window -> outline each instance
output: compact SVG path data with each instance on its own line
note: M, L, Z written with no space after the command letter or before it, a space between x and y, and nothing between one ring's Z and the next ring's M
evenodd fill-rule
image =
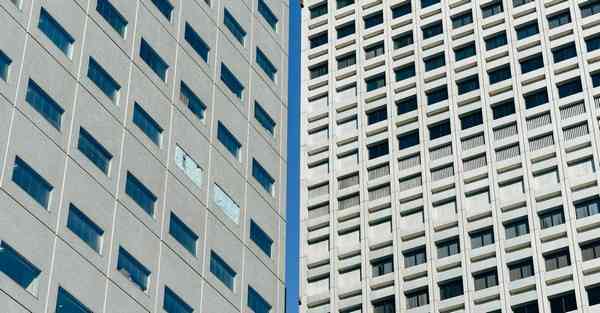
M179 169L183 171L188 178L196 185L201 188L202 184L202 169L194 159L188 154L178 145L176 143L175 148L175 163Z
M169 66L152 47L148 44L146 40L142 38L141 42L139 55L141 58L152 70L161 80L165 81L167 73Z
M382 300L380 300L373 302L373 313L396 313L394 297Z
M423 9L430 6L434 5L440 2L440 0L421 0L421 9Z
M528 3L532 2L534 0L515 0L511 1L513 2L513 7L515 7L515 8Z
M494 84L511 78L511 72L510 67L508 64L496 68L489 71L488 74L490 82L490 84Z
M430 140L433 140L449 135L451 131L450 121L448 120L443 120L445 121L428 126Z
M537 54L533 56L525 59L520 60L521 70L522 73L524 74L538 69L543 68L544 64L543 58L541 54Z
M169 288L165 286L164 298L163 303L163 309L168 313L191 313L194 311L192 307L188 305L185 301Z
M250 309L255 313L269 313L271 310L272 306L254 289L250 286L248 286L248 302L247 304Z
M367 147L369 159L372 159L380 157L388 154L389 153L389 149L387 140L383 140L383 141L373 144Z
M251 220L250 229L250 239L269 257L271 257L271 252L273 241L266 232L261 229L253 220Z
M256 50L256 62L265 73L272 81L276 81L277 68L273 64L263 52L258 48Z
M277 29L278 19L271 9L269 7L265 2L264 0L258 0L258 12L262 15L265 20L270 26L275 32Z
M327 1L324 1L324 2L310 8L310 10L309 8L311 20L312 18L316 18L324 15L327 14L328 10L328 6Z
M600 1L593 0L589 0L591 1L588 1L584 4L580 6L580 7L582 18L588 17L596 14L600 12Z
M429 303L429 298L428 289L422 289L420 290L407 292L405 295L406 297L406 301L407 309L409 309L414 308L430 304Z
M121 87L110 75L102 66L98 64L94 58L90 57L89 60L87 76L115 105L118 101L119 92Z
M255 100L254 111L254 117L263 128L272 135L276 134L275 133L275 130L276 124L272 117L268 114L266 110L257 102Z
M104 231L98 226L75 206L70 203L67 221L67 228L70 230L82 240L91 248L95 251L99 253L101 252L103 243L103 237Z
M399 49L413 44L413 36L412 31L409 31L394 38L393 41L394 45L394 49Z
M392 8L392 18L395 19L406 15L411 14L412 10L410 0L406 2Z
M571 23L571 18L569 10L566 10L547 17L550 29L558 27L566 24Z
M444 53L440 53L438 54L433 56L425 59L424 61L425 65L425 69L426 71L430 71L436 69L445 65L445 58Z
M55 128L60 131L61 126L63 110L58 103L51 98L38 84L29 78L25 100L28 103L40 114Z
M379 56L383 55L385 50L384 48L384 44L385 43L381 42L380 43L373 45L369 47L365 48L365 57L367 60Z
M546 271L550 271L562 268L571 265L570 257L568 248L564 249L544 255Z
M147 291L150 275L151 272L130 254L124 249L125 248L120 247L118 256L117 265L117 270L143 291L145 292Z
M442 33L443 31L443 27L441 21L439 21L422 27L422 30L424 39L427 39L433 37Z
M15 159L12 176L12 181L17 185L43 207L48 209L48 206L53 188L46 180L24 161L17 156Z
M461 28L459 27L465 26L472 23L473 19L471 11L470 11L456 15L450 19L452 19L452 24L454 29Z
M581 81L579 77L576 78L565 83L560 83L562 84L557 85L559 94L559 98L563 98L566 97L582 92L582 86Z
M372 270L372 276L375 277L381 276L390 273L394 272L394 269L393 256L388 256L371 262Z
M385 105L376 109L366 113L367 117L367 124L369 125L374 124L378 122L383 121L387 119L387 108Z
M185 24L184 37L185 41L190 45L197 55L198 54L206 63L208 60L210 49L208 45L192 27L186 22Z
M494 1L494 2L481 7L482 14L483 18L486 18L503 12L503 8L502 3L501 1Z
M587 51L590 52L595 50L600 49L600 36L595 36L591 37L585 38L586 48L587 46Z
M545 212L539 215L541 227L541 229L544 229L560 225L565 223L565 219L563 209L562 207L558 207Z
M355 52L354 52L338 58L337 60L338 70L355 65L356 63L356 56Z
M314 36L309 39L310 41L310 47L311 49L314 48L321 46L327 43L328 41L328 36L327 32L325 32Z
M480 109L477 110L472 112L470 112L460 117L461 123L461 127L463 130L471 128L482 124L483 120L482 113Z
M368 29L374 27L383 23L383 12L379 12L377 13L372 15L364 18L365 29Z
M239 152L241 148L241 144L227 128L219 121L218 123L217 136L218 139L233 156L237 159L239 159Z
M426 263L426 250L425 246L424 246L413 249L411 250L403 252L404 256L404 262L405 268L407 268L418 265Z
M593 198L575 203L576 217L577 219L584 218L586 217L595 215L600 213L600 198L596 197Z
M245 88L241 82L237 78L233 72L223 63L221 63L221 70L220 79L225 85L237 98L242 99L243 97L243 93Z
M107 0L98 0L97 3L96 10L117 33L122 37L124 37L127 29L128 22L114 6Z
M526 259L528 260L520 261L508 265L509 271L510 281L514 281L532 276L534 275L532 259Z
M577 52L574 43L570 43L554 49L552 49L553 58L555 63L561 62L561 61L576 57L577 56Z
M513 307L513 313L539 313L539 311L537 301L533 302L531 302L526 304Z
M154 217L154 209L157 197L132 174L129 172L127 172L125 191L131 198L135 202L150 215Z
M160 147L161 143L161 137L163 130L158 124L138 103L134 103L133 119L133 123L139 127L146 136L155 144Z
M455 54L455 58L457 62L475 55L476 51L475 44L471 43L464 46L454 49Z
M527 110L528 109L533 108L543 104L548 103L548 97L546 88L545 87L543 88L535 91L528 94L524 95L525 105Z
M78 300L64 289L60 286L58 289L56 304L55 313L93 313L85 306Z
M206 108L206 106L202 100L188 87L189 86L182 81L180 83L180 99L188 108L199 120L203 120Z
M197 244L198 236L180 219L171 211L169 225L169 234L178 242L189 252L195 257L197 253Z
M514 221L509 222L504 224L505 229L506 239L509 239L517 237L528 234L529 232L529 227L527 218L521 218Z
M577 302L574 291L571 291L564 294L550 298L549 299L551 309L551 313L563 313L575 311L577 310Z
M410 112L411 112L417 109L417 98L416 96L412 96L407 98L399 100L396 102L397 112L398 115L404 114Z
M310 68L309 69L310 73L310 77L311 79L315 79L317 78L328 74L328 64L326 61L325 63L319 64Z
M498 284L497 270L493 268L493 270L486 271L481 273L474 274L473 276L474 280L474 284L475 290L480 290L499 285Z
M428 105L432 105L446 100L448 99L448 95L447 88L448 87L444 86L443 87L427 91L426 93Z
M340 39L351 35L355 33L355 24L356 23L352 22L345 25L336 28L337 34L337 38Z
M8 79L10 66L12 62L12 61L4 52L0 50L0 79L7 81Z
M253 158L252 167L252 175L269 194L273 194L275 181L263 166L257 161Z
M597 87L600 86L600 72L596 72L591 74L591 78L593 87Z
M418 145L419 143L419 133L416 131L400 135L398 136L399 148L401 150Z
M539 33L539 32L537 21L535 22L523 25L520 25L516 27L517 39L521 40Z
M229 11L229 10L225 8L224 11L224 24L238 42L239 42L243 47L245 43L246 32L233 16Z
M457 238L453 238L453 239L442 241L437 243L437 253L438 259L439 259L450 256L460 253L460 246L459 239Z
M472 249L476 249L482 247L493 244L495 242L494 237L493 229L489 228L491 229L486 229L478 231L476 231L470 234L471 243L471 247Z
M514 100L511 99L500 103L495 105L492 107L493 113L493 120L498 119L514 114L515 112Z
M0 241L0 272L4 273L9 278L21 287L33 295L37 295L38 279L41 272L37 267L32 264L4 241Z
M440 299L443 300L463 295L464 291L463 290L463 285L462 278L458 278L460 279L452 279L452 280L439 283L440 293Z
M586 261L598 258L600 258L600 241L594 241L586 243L585 243L581 245L582 255L583 262L584 261Z
M385 74L378 74L378 75L368 78L365 80L366 84L367 92L375 90L386 86Z
M415 76L415 67L414 63L409 64L409 65L395 69L395 80L397 81L401 81Z
M239 223L240 212L240 208L238 204L220 187L216 184L214 184L213 196L214 196L213 200L216 206L221 209L228 218L232 220L235 224Z
M588 301L590 306L600 304L600 286L594 286L590 287L587 287L586 289L588 296Z
M340 9L350 5L354 4L354 0L337 0L337 9Z
M172 4L167 0L151 0L152 2L162 15L169 21L171 21L172 13L174 8Z
M91 134L84 129L85 128L80 127L78 143L78 148L80 152L84 155L99 169L104 173L108 174L109 170L110 162L113 157Z
M235 282L236 272L218 255L213 251L211 251L210 258L210 272L220 281L228 288L233 291Z
M477 75L473 75L463 80L457 82L457 84L458 94L461 95L472 91L477 90L480 88L478 76Z
M55 20L42 6L40 13L38 27L42 33L44 33L50 41L52 41L68 58L72 58L72 54L73 46L75 41L73 37L61 26L57 20Z
M507 44L507 37L505 32L504 31L502 32L492 36L485 39L486 49L486 50L490 50L503 46Z

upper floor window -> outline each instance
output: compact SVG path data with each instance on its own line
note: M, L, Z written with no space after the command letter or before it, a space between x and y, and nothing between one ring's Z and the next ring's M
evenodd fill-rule
M355 33L355 24L356 23L352 22L336 28L337 34L337 38L340 39L351 35Z
M245 45L245 38L247 34L246 32L236 19L233 16L228 9L224 8L224 20L223 22L224 24L234 37L242 46Z
M460 246L459 239L457 238L452 238L454 239L447 240L437 243L437 251L438 259L439 259L450 256L460 253Z
M380 157L388 154L389 153L388 140L384 140L377 143L367 146L369 159L372 159Z
M365 28L366 29L370 29L368 28L374 27L383 23L383 12L378 12L378 13L368 16L364 18Z
M410 1L407 1L397 6L393 7L392 8L392 17L393 19L406 15L410 14L412 12L411 3Z
M493 115L493 119L500 119L500 118L514 114L515 112L514 100L510 99L512 100L505 101L498 104L493 105L492 107Z
M136 259L127 251L121 247L119 249L117 264L117 270L121 273L144 292L148 291L147 290L151 272L141 263Z
M394 271L394 265L393 256L388 256L371 262L372 270L372 276L375 277L381 276Z
M134 103L133 118L133 123L139 127L146 136L154 143L159 146L161 145L161 137L163 130L155 120L136 102Z
M385 51L384 44L385 43L381 42L376 44L365 48L365 57L367 60L379 56L383 55Z
M483 124L483 118L482 114L481 109L476 109L478 110L472 111L461 116L460 115L461 127L463 130L467 129Z
M532 2L534 0L514 0L512 1L513 3L513 7L516 8L525 4Z
M229 130L219 121L217 129L217 138L233 156L237 159L239 159L240 155L241 144Z
M567 82L562 82L559 84L557 84L559 96L559 98L563 98L566 97L582 92L582 85L581 81L579 77L575 77L577 78L571 80Z
M509 239L517 237L528 234L529 232L529 226L527 218L521 218L516 220L505 223L504 225L506 233L506 239Z
M221 70L220 79L225 85L237 98L242 99L243 97L243 93L245 89L244 85L241 82L229 68L223 63L221 63Z
M536 301L528 303L523 305L519 305L512 308L514 313L538 313L539 311L537 300ZM515 1L517 0L513 0Z
M493 229L489 228L491 229L487 229L476 231L470 234L471 244L471 248L474 249L493 244L495 242L494 237Z
M473 23L473 19L471 11L470 10L467 12L461 13L451 18L452 20L452 24L454 29L456 29L469 24Z
M524 39L539 33L539 30L537 21L534 22L518 26L514 29L516 29L517 37L518 40Z
M594 35L596 36L592 36L585 38L586 47L588 52L594 51L595 50L600 49L600 36L598 35Z
M399 115L414 111L417 109L417 98L416 96L412 96L410 97L398 100L396 103L397 110L397 114Z
M462 278L457 278L459 279L454 279L447 281L439 283L440 295L440 299L443 300L463 295L464 291L463 285Z
M474 284L475 290L480 290L499 285L498 284L497 269L492 269L494 270L489 270L475 274L473 276L474 280Z
M415 146L419 144L419 133L416 131L411 131L411 132L399 135L398 137L399 149L401 150L409 148Z
M259 66L272 81L276 81L277 69L273 64L263 52L260 48L256 48L256 61Z
M96 252L100 253L102 249L104 231L82 212L72 204L70 204L67 220L67 228L70 230L82 240L91 248Z
M169 21L171 21L172 17L172 13L174 9L174 6L168 1L170 0L151 0L152 2L162 15Z
M455 49L454 48L456 62L457 61L459 61L475 55L476 53L475 43L471 43Z
M185 40L200 57L206 62L208 62L208 60L210 49L208 45L198 34L191 26L188 22L185 23L184 38Z
M316 18L324 15L328 13L328 5L327 1L325 1L321 3L310 8L309 9L311 18Z
M557 27L567 24L571 23L571 18L569 10L568 9L552 15L551 15L547 17L549 26L550 29Z
M526 109L528 109L536 107L543 104L548 103L548 99L547 90L544 86L544 88L542 88L527 94L524 97Z
M188 85L181 81L180 86L180 99L190 110L199 120L203 120L206 108L206 106L202 100L194 93Z
M337 9L340 9L350 5L354 4L355 0L336 0L337 4Z
M198 236L179 218L171 211L169 223L169 234L178 242L189 252L195 257L197 253L197 244Z
M29 79L26 93L25 100L28 103L49 122L52 126L58 130L60 130L61 126L63 110L58 103L51 98L38 84L31 79Z
M550 271L562 268L571 265L570 255L567 247L566 249L562 249L558 251L549 253L544 255L546 271Z
M427 25L422 27L423 36L424 40L438 35L442 33L443 31L443 26L441 21L439 21Z
M253 220L251 220L250 227L250 238L260 249L262 251L269 257L271 257L271 253L273 241L269 235Z
M581 244L582 256L582 260L585 261L591 260L593 259L600 258L600 241L595 240L597 241L588 242L588 243Z
M472 91L477 90L480 88L478 76L476 74L465 79L458 81L457 84L458 94L461 95Z
M595 87L596 87L600 86L600 72L595 72L590 74L592 82L592 86Z
M337 59L338 70L341 69L352 66L356 64L356 53L354 52L351 53L338 58Z
M557 63L577 56L577 53L576 48L574 43L571 43L564 45L554 49L552 49L553 59L554 59L554 63Z
M521 66L521 72L524 74L538 69L543 68L544 64L543 58L541 53L533 56L519 61Z
M261 15L274 31L278 30L277 29L278 19L271 9L269 7L265 2L265 0L258 0L258 11Z
M139 56L152 70L161 80L165 81L167 73L169 66L151 46L147 42L143 37L141 40Z
M426 288L415 291L412 291L406 292L405 297L406 295L406 308L409 309L423 306L429 304L429 295L428 290L429 289Z
M490 84L494 84L511 78L511 70L509 65L508 64L493 69L489 71L488 72L488 73Z
M58 289L56 304L55 313L94 313L90 310L78 300L64 289L60 286Z
M110 163L113 157L111 153L105 148L87 131L84 128L80 127L78 143L78 150L84 155L99 169L104 173L108 175Z
M428 126L430 140L434 140L451 134L451 127L450 122L449 120L444 120L444 121Z
M556 296L548 297L550 304L550 311L553 313L561 313L572 312L577 311L577 299L574 290Z
M107 22L121 37L124 37L127 29L128 22L118 10L107 0L98 0L97 3L96 10Z
M253 159L252 164L252 175L268 193L272 194L274 192L274 188L275 180L259 162Z
M533 264L531 258L523 261L517 261L516 263L508 264L510 281L514 281L528 277L533 276L534 274Z
M416 72L414 63L410 63L412 64L395 69L395 80L397 81L401 81L415 76Z
M445 85L444 87L438 88L431 90L427 91L426 93L428 105L432 105L446 100L448 99L448 93L447 88Z
M589 1L588 1L582 5L580 5L581 13L581 14L583 18L594 15L600 12L600 1L596 0L591 0Z
M229 289L233 291L235 283L235 279L237 274L222 258L213 251L211 251L210 256L210 272Z
M485 39L486 50L490 50L503 46L507 44L507 38L506 34L503 30L502 32L492 36Z
M380 88L385 87L386 83L385 74L380 74L370 77L365 80L366 84L367 92L375 90Z
M429 57L424 60L425 65L425 69L426 71L430 71L436 69L445 65L445 57L444 53L440 53L433 56Z
M441 2L439 1L441 0L421 0L421 9L423 9L436 4Z
M21 255L9 245L6 241L2 240L0 243L0 272L4 273L6 276L22 288L34 295L38 295L38 279L41 272L38 268Z
M595 215L600 213L600 198L596 197L590 199L578 202L575 203L576 217L577 219L584 218L586 217Z
M196 185L201 188L202 184L202 169L194 159L188 154L178 145L176 143L175 148L175 163L179 169L183 171L188 178Z
M489 17L503 12L503 8L502 3L501 1L495 1L491 3L481 7L482 14L483 18Z
M48 182L45 179L23 160L17 156L14 162L12 177L12 181L44 208L48 209L48 207L53 186Z
M412 30L408 32L404 33L394 38L393 37L394 49L398 49L409 46L413 44L413 37Z
M46 35L48 39L54 43L68 58L72 58L73 46L75 41L73 37L62 27L56 19L54 19L42 6L40 13L38 27L42 33Z
M275 130L276 124L272 117L268 114L266 110L257 102L255 102L254 109L254 116L255 118L264 129L268 131L271 135L275 135Z
M4 52L0 50L0 79L7 81L9 76L10 64L11 66L12 61Z
M328 40L328 33L326 32L324 32L309 38L310 43L310 47L311 49L314 48L327 44Z
M105 95L114 103L118 103L119 92L121 87L112 77L102 66L98 64L94 58L90 57L89 60L87 76L102 92Z
M560 225L565 223L565 218L564 214L563 209L562 207L558 207L547 211L542 213L539 215L541 227L541 229L544 229Z
M427 260L426 254L426 250L425 246L424 246L413 249L404 252L404 262L405 268L407 268L425 263Z
M127 172L125 187L125 193L147 213L153 217L154 217L154 213L155 205L157 198L145 185L132 174L129 172Z
M250 286L248 286L248 297L247 304L250 309L255 313L269 313L271 310L272 306L268 303L266 299L261 296L257 291Z
M392 313L396 312L395 303L395 301L393 297L382 300L378 300L373 302L373 313Z
M220 187L215 183L213 191L213 200L218 208L222 210L224 214L236 224L240 223L239 222L240 214L240 208L238 204Z
M185 302L185 301L169 288L165 285L163 305L163 309L168 313L193 313L193 308Z
M369 125L374 124L378 122L383 121L387 119L387 105L386 107L385 105L368 112L366 112L367 118L367 124Z

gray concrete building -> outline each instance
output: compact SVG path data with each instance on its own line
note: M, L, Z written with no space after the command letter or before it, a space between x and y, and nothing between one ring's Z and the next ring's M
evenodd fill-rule
M493 313L527 313L600 312L600 204L598 180L600 129L600 2L595 0L569 1L511 0L304 0L302 46L301 186L301 312L429 313L462 312Z
M32 313L253 312L283 312L285 295L285 245L286 212L288 0L0 0L0 264L0 313Z

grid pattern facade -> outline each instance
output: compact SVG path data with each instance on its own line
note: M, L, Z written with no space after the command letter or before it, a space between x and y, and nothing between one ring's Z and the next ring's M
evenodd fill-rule
M480 312L484 313L563 312L593 312L600 311L598 242L600 238L598 185L600 90L599 59L600 1L485 0L481 1L391 0L312 0L303 2L301 154L301 312Z
M8 313L139 312L283 312L285 296L285 242L288 10L288 0L0 0L0 164L0 311Z

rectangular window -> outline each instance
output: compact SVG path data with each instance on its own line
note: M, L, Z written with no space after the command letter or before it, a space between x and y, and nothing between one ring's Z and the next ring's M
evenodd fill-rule
M401 150L409 148L415 146L419 144L419 133L416 131L405 134L402 134L398 136L399 148L399 150Z
M587 292L589 305L591 306L595 305L600 304L600 286L590 286L592 287L587 287L586 290Z
M478 273L473 275L474 280L474 284L475 290L481 290L495 286L499 285L498 284L497 270L495 268L494 270L482 272L483 273Z
M428 126L430 140L434 140L448 135L451 133L451 128L450 121L448 120L444 120L444 121L431 125Z
M464 292L462 278L458 278L460 279L454 279L452 280L439 283L440 295L440 299L443 300L463 295Z
M17 185L43 207L48 209L48 206L53 188L46 180L24 161L17 156L15 159L12 176L12 181Z
M427 261L426 258L426 249L424 246L408 251L406 251L402 254L404 254L404 262L405 268L407 268L418 265L423 264Z
M310 47L311 49L327 44L328 40L328 36L327 32L326 32L319 34L309 38L310 42Z
M154 210L157 197L132 174L129 172L127 172L126 180L125 193L145 211L154 218Z
M225 8L224 11L224 24L238 42L243 46L245 45L245 38L247 33L229 11L229 10Z
M202 185L202 176L203 170L193 158L183 150L180 146L176 144L175 147L175 163L179 169L183 171L185 174L196 186L201 187Z
M452 24L454 29L455 29L471 24L473 21L473 19L471 11L467 11L469 12L462 13L453 17L452 18Z
M96 10L106 21L121 37L124 37L127 29L128 22L114 6L107 0L98 0L97 3Z
M482 15L483 19L503 12L503 8L502 3L501 1L496 1L494 2L481 7Z
M273 194L275 181L272 177L262 165L257 161L253 158L252 167L252 175L269 194Z
M101 253L103 242L103 237L104 231L98 226L89 218L76 207L70 203L67 221L67 228L70 230L82 240L91 248L96 252Z
M440 0L421 0L421 9L423 9L436 4L440 2Z
M406 15L411 14L412 10L410 0L406 2L392 8L392 18L395 19Z
M525 103L526 109L534 108L535 107L548 103L548 97L546 88L545 87L543 88L535 91L525 95L524 96Z
M220 79L225 85L237 98L242 99L243 97L243 93L245 88L243 85L229 68L223 63L221 63L221 72Z
M437 251L438 259L444 258L450 256L460 253L460 244L458 238L454 238L452 239L443 241L436 244L437 246Z
M9 76L10 64L11 66L12 61L4 52L0 50L0 79L7 81Z
M584 4L580 6L580 7L582 18L588 17L596 14L600 12L600 1L595 0L591 0L589 1L588 1Z
M417 98L416 96L412 96L407 98L396 101L397 113L399 115L411 112L417 109Z
M222 258L213 251L211 251L210 258L210 272L229 289L233 291L234 289L235 279L237 274Z
M336 28L337 34L337 38L339 39L344 38L351 35L355 33L355 23L353 22L350 23Z
M191 313L195 310L189 305L180 297L173 291L169 288L165 286L165 291L164 295L163 308L167 313Z
M56 306L55 313L94 313L90 310L78 300L64 289L60 286L58 289Z
M506 239L516 238L517 237L528 234L529 232L529 227L527 218L522 218L515 221L507 222L509 223L504 224L506 235Z
M524 59L520 60L521 70L522 73L524 74L538 69L543 68L544 64L543 58L541 54L538 54L531 57Z
M394 270L393 256L389 256L382 258L372 262L371 264L372 268L372 276L375 277L381 276L390 273L392 273Z
M355 65L356 63L356 55L354 51L353 53L340 57L337 60L338 70Z
M467 129L483 124L483 118L482 113L480 109L473 111L466 114L462 116L460 116L461 126L463 130Z
M273 64L263 52L258 48L256 50L256 61L259 66L272 81L276 81L277 68Z
M425 66L425 71L430 71L441 67L445 65L445 58L444 53L439 53L439 54L429 57L424 60Z
M557 207L559 208L552 209L539 215L541 227L541 229L544 229L560 225L565 223L565 218L564 214L563 209L562 207Z
M517 39L520 40L524 39L539 33L539 30L537 22L538 21L531 23L523 25L520 25L516 27Z
M238 204L220 187L216 184L214 184L213 196L213 200L218 208L222 210L227 217L237 224L239 223L240 213L240 208Z
M366 84L367 92L372 91L373 91L380 88L385 87L386 83L385 74L380 74L375 76L368 78L365 80Z
M275 122L265 109L262 108L258 102L255 102L254 112L254 116L255 118L264 129L268 131L271 135L275 135L275 130L276 124Z
M534 0L515 0L511 1L513 2L513 7L516 8L520 6L524 5L533 1Z
M438 35L442 33L443 31L443 26L440 20L437 22L433 23L422 27L423 36L424 40Z
M586 47L588 52L594 51L595 50L600 49L600 36L591 36L587 38L585 38Z
M588 261L593 259L600 258L600 241L594 241L582 244L581 243L582 259L584 261Z
M503 46L507 44L507 37L505 32L502 32L490 37L489 37L485 39L486 50L490 50Z
M129 280L143 291L146 292L148 288L148 285L151 272L136 259L124 249L125 248L120 247L118 256L117 265L117 270L125 276Z
M267 5L264 0L258 0L258 11L261 15L274 31L278 30L277 29L278 19L271 9Z
M499 67L498 67L488 71L488 73L490 84L494 84L511 78L511 70L509 65L504 65Z
M377 13L372 15L364 18L364 21L365 29L368 29L374 27L383 23L383 12L379 12Z
M174 11L174 6L167 0L151 0L151 1L163 16L169 21L171 21L172 15L173 9Z
M474 249L493 244L495 242L494 237L493 229L484 229L486 230L477 231L470 234L471 242L471 248Z
M39 21L38 26L41 32L45 34L49 40L53 42L68 58L72 58L73 46L75 41L73 37L61 26L57 20L56 20L42 7L40 11Z
M587 217L595 215L600 213L600 198L596 197L591 199L575 203L576 217L578 219Z
M387 119L387 106L383 106L376 109L366 113L367 117L367 124L369 125L374 124L378 122L383 121Z
M78 147L79 151L83 154L96 166L100 169L103 173L108 174L111 161L113 157L111 153L110 153L88 132L84 128L80 127L78 143Z
M387 140L385 140L371 145L367 147L369 159L372 159L380 157L388 154L389 153L389 149Z
M171 211L169 225L169 234L178 242L189 252L195 257L197 253L197 244L198 236L180 219Z
M554 49L552 49L553 59L554 59L554 63L557 63L577 56L577 53L576 48L574 43L571 43L564 45Z
M536 301L528 303L523 305L519 305L512 308L513 309L513 313L538 313L539 311L537 300ZM527 0L519 0L520 1L529 1ZM517 0L513 0L513 1L517 1Z
M239 159L239 153L241 148L241 144L227 128L219 121L218 123L217 136L218 139L233 156L237 159Z
M328 14L328 5L327 1L324 1L324 2L309 8L311 20L312 19Z
M498 119L514 114L515 112L514 100L508 100L501 103L493 105L492 107L493 113L493 120Z
M375 57L383 55L385 51L383 41L379 43L365 48L365 56L366 60L368 60Z
M167 73L169 66L152 47L148 44L146 40L142 38L141 40L140 49L139 55L141 58L152 70L161 80L165 81Z
M90 57L89 60L87 76L113 103L117 104L118 102L119 92L121 87L103 67L97 63L97 62L94 58Z
M250 239L269 257L271 257L271 252L273 241L266 232L261 229L253 220L251 220L250 231Z
M51 98L38 84L29 78L25 100L28 103L40 114L54 127L58 130L60 130L61 126L63 110L58 103Z
M477 75L473 75L473 76L467 78L463 80L457 82L457 84L458 94L461 95L472 91L477 90L480 88L478 76Z
M574 290L569 292L562 294L558 296L549 297L550 307L550 311L553 313L561 313L572 312L577 311L577 302Z
M420 290L407 292L405 295L406 297L406 303L407 309L409 309L423 306L429 304L429 297L428 290L426 289L422 289Z
M181 81L180 86L180 99L197 118L202 121L204 118L206 107L204 103L191 89L188 85Z
M410 63L412 64L395 69L395 79L396 81L400 81L414 77L416 72L414 63Z
M595 72L597 73L592 73L591 76L592 85L593 87L597 87L600 86L600 72Z
M138 103L134 103L133 119L133 123L139 127L146 136L153 142L160 147L161 143L161 137L163 130L158 124Z
M325 63L319 64L310 68L309 67L310 77L311 79L315 79L323 76L328 74L328 64L326 61Z
M548 16L549 29L550 27L550 29L554 28L567 24L571 23L571 18L569 10L566 10L550 16Z
M337 9L340 9L350 5L354 4L354 0L337 0Z
M393 298L392 296L392 298L388 298L383 300L378 300L373 302L373 313L392 313L396 312L395 306L395 302Z
M559 94L559 98L563 98L566 97L582 92L582 86L581 81L579 77L576 78L570 81L563 83L557 84Z
M394 49L398 49L409 46L413 44L413 36L412 31L410 31L396 37L393 39L394 45Z
M269 313L271 310L272 306L254 289L250 286L248 286L248 299L247 304L250 309L255 313Z
M444 87L431 90L427 91L426 93L428 105L432 105L446 100L448 99L448 93L447 88L445 85Z
M457 62L475 55L476 51L475 44L471 43L464 46L454 49L455 54L455 58Z
M38 291L38 278L41 272L40 270L21 255L4 241L0 241L0 271L22 288L26 290L33 295L37 295Z
M570 257L568 248L564 249L544 255L546 271L550 271L562 268L571 265Z
M208 45L192 27L186 21L184 33L184 38L186 42L190 45L195 52L197 54L206 62L208 63L208 60L210 49Z

